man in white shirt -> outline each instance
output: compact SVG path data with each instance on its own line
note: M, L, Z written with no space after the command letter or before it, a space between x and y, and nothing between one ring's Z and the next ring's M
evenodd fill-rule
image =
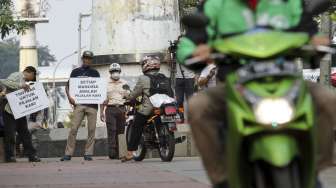
M125 112L126 110L124 105L125 101L124 96L129 92L125 89L128 87L125 81L120 79L121 67L118 63L112 63L109 70L110 74L110 79L108 83L107 92L107 99L104 104L100 106L101 112L100 116L102 121L107 123L106 124L108 136L108 141L109 159L119 159L119 147L118 149L119 144L118 135L124 133L126 120L125 117Z
M194 93L195 75L192 71L186 68L182 65L181 64L177 64L176 67L176 79L175 92L176 96L177 104L181 112L185 111L183 109L184 99L188 100L193 94ZM179 114L182 116L181 119L184 120L183 115L183 113Z

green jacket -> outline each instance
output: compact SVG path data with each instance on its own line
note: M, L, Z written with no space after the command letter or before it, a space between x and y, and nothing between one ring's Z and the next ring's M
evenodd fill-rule
M245 3L244 0L207 0L204 5L203 9L204 13L209 19L209 23L206 28L207 43L211 45L211 43L214 39L237 33L244 32L254 28L256 26L269 26L276 29L286 30L297 26L300 22L303 11L303 5L302 0L287 0L286 2L282 0L260 0L255 11L251 10ZM178 46L177 55L178 62L183 64L184 60L191 56L197 45L197 41L193 40L192 37L188 37L188 31L186 37L181 38Z

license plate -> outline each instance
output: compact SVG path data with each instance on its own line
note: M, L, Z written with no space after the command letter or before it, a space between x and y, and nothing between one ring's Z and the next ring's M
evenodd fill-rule
M175 122L177 120L175 116L161 116L161 121L164 122Z

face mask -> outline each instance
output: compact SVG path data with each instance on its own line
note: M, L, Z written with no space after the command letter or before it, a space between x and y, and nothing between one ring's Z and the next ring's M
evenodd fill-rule
M111 79L115 80L119 80L120 78L120 73L118 72L113 72L111 75Z

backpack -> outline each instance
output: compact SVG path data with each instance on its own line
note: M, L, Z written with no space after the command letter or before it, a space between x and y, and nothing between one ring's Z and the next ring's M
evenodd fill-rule
M171 97L173 97L173 91L171 87L170 80L169 78L168 78L164 75L160 73L159 74L153 75L151 75L147 74L146 77L147 75L150 79L150 92L149 90L150 96L153 96L155 94L165 94Z

